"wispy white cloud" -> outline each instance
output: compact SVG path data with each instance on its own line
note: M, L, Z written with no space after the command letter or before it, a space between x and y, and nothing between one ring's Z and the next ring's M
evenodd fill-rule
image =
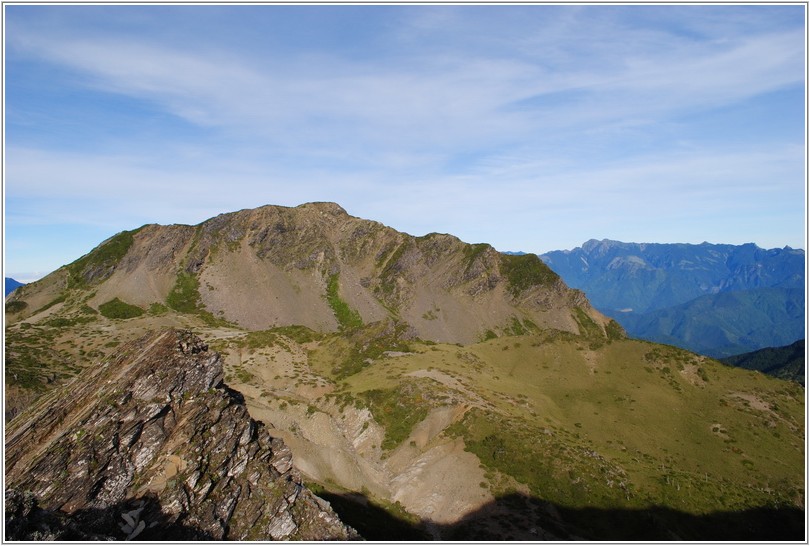
M233 34L222 40L201 29L215 18L182 11L184 24L171 34L172 18L117 19L113 31L70 17L16 19L7 24L7 56L16 63L52 66L60 76L55 82L77 95L116 96L151 105L150 130L106 138L101 128L86 147L56 148L35 136L36 120L27 124L24 143L9 129L6 168L9 225L85 223L122 229L150 221L195 223L224 211L270 203L293 205L310 200L336 200L354 214L380 220L412 233L447 230L471 241L490 241L505 249L543 250L572 246L592 237L656 237L655 224L694 240L700 230L728 238L743 216L767 205L767 214L784 217L756 234L774 241L794 231L803 189L803 130L773 130L766 140L756 123L733 131L718 125L711 140L695 120L720 107L747 121L745 105L762 103L772 110L802 116L804 72L804 25L790 23L791 10L763 18L763 11L620 6L536 6L532 9L501 9L496 6L436 6L423 9L380 9L351 49L318 47L318 28L307 29L313 39L306 47L285 45L282 32L296 36L298 19L285 14L291 27L265 39L244 12L237 18L250 43ZM792 89L796 100L786 107L761 98ZM36 105L53 117L60 115L55 105ZM101 105L94 119L104 119Z
M538 122L551 131L634 121L653 125L673 114L738 101L803 81L802 30L740 37L733 44L695 43L670 49L671 40L647 44L646 49L629 51L624 47L602 47L605 42L624 44L627 31L615 28L617 35L599 36L591 44L579 45L576 59L563 67L547 65L545 51L515 56L511 51L491 56L471 56L462 50L444 51L432 57L428 48L408 52L405 63L391 64L384 58L362 63L329 54L252 58L228 51L199 53L161 44L107 36L62 38L57 34L11 35L13 45L47 60L82 72L86 85L155 102L180 117L198 125L245 131L277 142L335 146L334 134L343 136L336 145L369 144L393 148L438 146L450 153L460 146L482 146L532 137ZM576 93L564 103L553 99L563 93ZM584 39L580 35L566 38L563 43Z
M798 146L719 153L685 154L676 151L652 154L629 165L598 166L555 164L525 156L512 156L483 164L480 169L468 174L421 171L414 175L371 171L362 173L265 167L261 169L241 168L233 161L208 160L181 172L168 172L126 157L82 156L10 149L12 160L6 166L9 177L19 182L7 190L7 197L20 203L36 202L36 213L22 205L10 216L20 224L47 223L89 224L114 231L147 223L196 223L222 212L271 203L292 206L308 201L329 200L340 202L351 214L374 219L418 236L433 231L453 233L470 242L490 242L503 249L551 250L543 242L550 234L575 246L599 233L643 227L642 233L652 241L659 239L658 233L679 230L694 243L712 236L699 234L713 232L718 239L733 242L737 236L777 246L786 244L768 232L802 220L802 202L795 199L797 179L801 177L803 150ZM759 213L763 203L785 216L778 226L763 226L754 234L736 233L741 219ZM794 225L792 245L800 247L801 225ZM87 205L98 209L92 216L80 213ZM53 190L51 180L61 179L60 190Z

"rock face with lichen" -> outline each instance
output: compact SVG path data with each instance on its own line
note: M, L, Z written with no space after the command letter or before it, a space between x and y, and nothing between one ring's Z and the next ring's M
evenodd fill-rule
M286 445L279 439L270 437L262 423L251 420L240 393L226 387L219 355L190 333L171 330L148 335L123 347L116 355L94 369L87 370L64 388L49 392L9 424L6 431L6 498L18 501L6 504L6 522L15 522L16 538L76 538L99 537L152 540L343 540L357 538L356 533L340 521L328 504L303 486Z

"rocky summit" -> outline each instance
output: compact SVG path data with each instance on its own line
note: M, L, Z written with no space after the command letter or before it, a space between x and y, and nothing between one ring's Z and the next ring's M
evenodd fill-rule
M185 331L169 330L148 335L121 348L113 357L79 375L64 388L53 390L8 424L6 434L6 520L9 539L71 539L94 538L160 540L343 540L357 538L356 532L342 523L328 503L307 490L293 466L291 452L282 441L269 435L264 425L250 418L241 395L224 384L220 357L198 338Z
M81 294L91 308L113 312L124 305L147 309L163 304L176 311L202 313L252 331L301 324L319 332L332 332L358 324L393 319L407 323L415 336L437 342L474 343L490 332L511 328L515 320L528 320L535 325L579 333L582 312L604 330L610 321L592 308L582 292L571 289L535 255L512 256L499 253L488 244L468 244L451 235L433 233L417 238L372 221L354 217L334 203L310 203L295 207L268 206L219 215L196 226L153 224L115 235L84 256L41 280L37 285L15 293L7 308L10 322L34 317L41 311L58 311L50 304L57 299Z

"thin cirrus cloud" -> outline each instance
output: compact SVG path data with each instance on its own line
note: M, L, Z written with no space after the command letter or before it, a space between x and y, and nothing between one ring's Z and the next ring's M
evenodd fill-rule
M468 62L458 66L431 67L421 73L370 67L327 57L281 60L258 66L227 55L214 59L151 45L101 40L64 43L46 40L35 49L44 58L80 71L88 76L88 85L99 90L123 94L155 102L173 114L200 126L212 126L234 131L247 131L264 139L287 142L298 139L305 144L328 135L328 146L336 145L332 136L336 130L364 141L381 139L393 146L438 144L452 137L455 141L491 135L493 131L510 132L523 123L518 116L498 116L495 111L504 98L517 97L524 71L508 62ZM310 67L301 74L295 67L303 63Z
M573 246L589 238L607 236L623 221L622 235L633 236L626 212L671 223L666 234L676 233L688 206L689 228L681 225L682 238L734 242L733 235L765 244L801 244L803 139L804 30L802 10L668 6L414 6L341 9L314 5L301 10L263 6L201 10L177 8L158 12L130 7L131 20L115 10L32 10L7 20L7 61L13 67L7 111L14 124L7 124L6 183L8 232L17 237L17 225L85 222L114 232L147 221L196 223L221 212L268 203L290 205L313 200L336 200L355 215L370 217L410 232L447 231L469 240L494 242L499 248L542 251ZM15 92L16 77L35 67L55 68L53 87L85 100L65 109ZM75 139L63 146L38 129L33 111L76 124L87 144ZM740 217L765 207L773 222L758 233L739 233ZM85 201L97 204L86 215L60 211L58 195L75 208ZM129 110L126 127L117 127L111 120ZM656 237L649 225L632 238ZM586 218L562 228L559 224L575 216ZM115 12L115 24L101 24Z
M802 81L803 50L801 30L741 38L729 47L678 47L674 55L666 50L667 43L660 42L662 51L635 52L617 67L614 59L625 52L590 48L580 54L589 56L589 66L603 59L609 70L578 73L575 65L564 71L546 69L536 63L508 58L469 58L462 50L427 59L417 51L411 54L420 62L403 68L384 62L360 63L324 53L258 60L225 51L216 56L147 42L111 37L60 39L56 36L38 35L17 40L24 49L44 59L77 70L86 76L86 86L153 101L172 113L194 124L252 131L267 139L287 133L296 125L311 123L295 132L306 137L340 129L359 138L382 140L393 146L439 144L453 138L448 147L486 138L504 140L528 135L535 126L518 112L546 112L539 119L553 129L588 124L616 123L630 116L655 122L668 115L741 100ZM552 99L547 109L544 98L565 93L574 97L566 105Z

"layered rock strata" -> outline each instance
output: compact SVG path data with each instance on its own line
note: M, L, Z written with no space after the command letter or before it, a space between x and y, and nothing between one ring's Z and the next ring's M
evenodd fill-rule
M22 538L44 530L26 529L24 515L43 510L72 517L73 525L65 525L68 539L79 530L87 536L104 536L118 539L211 540L344 540L357 538L356 532L342 523L327 503L308 491L294 467L290 450L280 439L270 437L263 424L250 418L241 394L224 385L221 358L190 332L170 330L151 334L123 347L116 355L97 367L87 370L65 387L51 392L8 424L6 435L6 496L19 502L11 503Z

